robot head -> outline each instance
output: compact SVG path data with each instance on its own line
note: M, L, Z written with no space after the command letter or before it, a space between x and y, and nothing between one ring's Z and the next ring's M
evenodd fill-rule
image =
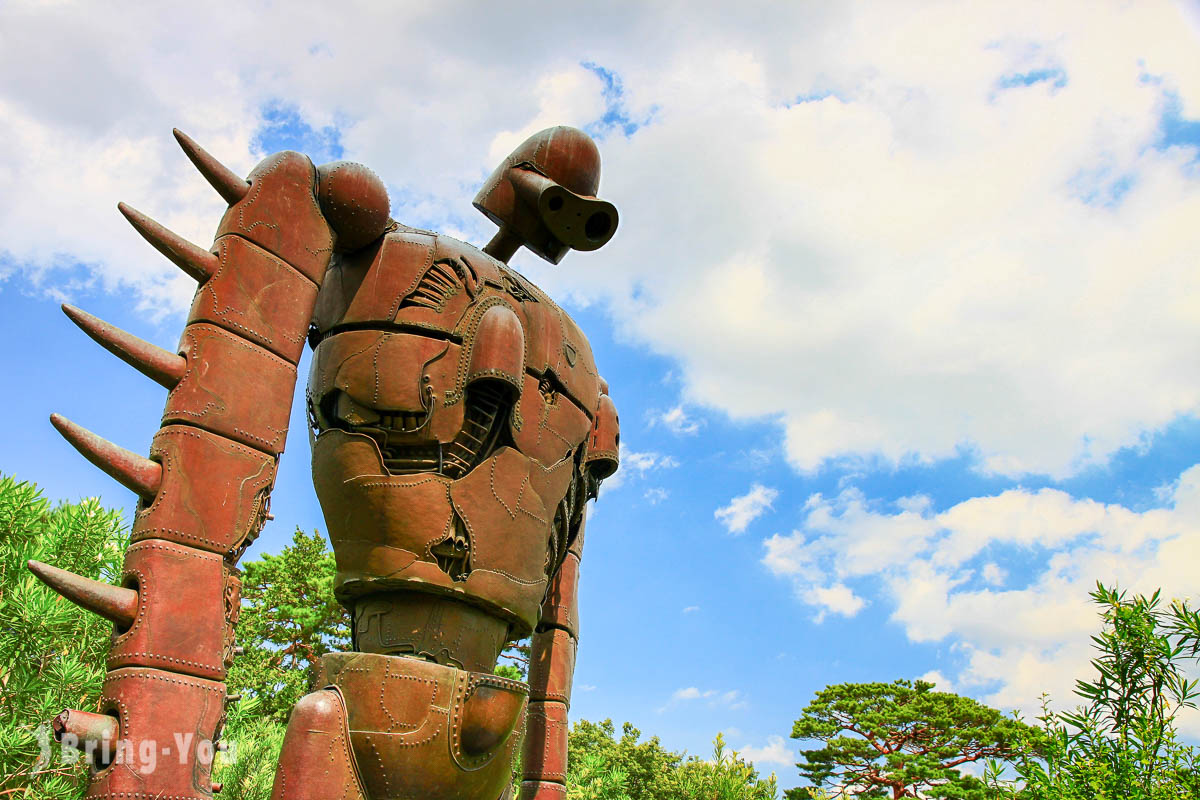
M536 254L557 265L569 249L588 251L598 249L610 240L618 224L617 211L612 204L594 197L599 184L600 158L598 148L588 135L572 127L560 126L541 131L525 141L493 172L474 199L474 206Z

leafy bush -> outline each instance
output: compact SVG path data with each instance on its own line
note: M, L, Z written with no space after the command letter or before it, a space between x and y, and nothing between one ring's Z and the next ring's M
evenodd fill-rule
M290 709L312 687L320 655L350 648L349 620L345 610L333 599L335 567L333 556L320 533L306 534L297 528L291 543L279 553L243 563L242 612L235 632L244 652L236 658L227 679L230 691L243 697L229 712L223 739L231 749L218 758L213 779L223 785L222 795L243 800L266 800L269 796Z
M127 537L120 512L103 508L96 498L52 506L36 486L0 475L0 796L21 791L28 800L65 800L83 795L88 773L83 759L54 743L46 723L66 707L97 712L113 626L107 620L79 609L40 583L24 566L32 558L96 580L119 583ZM231 707L224 737L235 748L219 759L215 778L231 788L225 796L251 800L268 798L288 710L307 688L309 657L346 644L348 634L343 613L324 588L332 579L332 559L319 535L306 536L298 531L292 545L279 555L245 563L244 611L237 632L247 648L230 675L230 692L243 693L243 701Z
M617 739L612 721L607 719L600 723L581 720L575 723L569 734L567 794L570 800L775 800L777 793L775 775L762 780L755 769L732 751L727 751L723 736L719 733L714 741L713 759L707 760L666 750L656 736L640 742L641 732L627 721L623 726L621 736Z
M249 697L230 709L223 739L229 750L218 755L213 774L214 781L222 784L221 796L241 800L267 800L271 792L276 766L287 726L263 713L263 702L257 697Z
M623 725L621 736L617 739L613 722L607 719L597 724L584 720L576 721L569 733L568 785L570 797L622 800L658 800L669 797L670 786L666 783L668 776L678 768L682 761L681 755L664 749L656 736L641 743L641 732L628 722Z
M1100 584L1090 597L1100 607L1104 630L1092 639L1099 654L1091 663L1095 677L1077 682L1076 694L1086 702L1072 712L1052 712L1044 695L1040 731L1028 740L1025 757L1016 765L1023 788L1001 785L999 765L990 765L988 775L999 796L1031 800L1178 800L1200 796L1200 754L1178 741L1174 717L1180 709L1196 707L1197 681L1188 679L1184 670L1200 651L1200 613L1180 601L1163 608L1158 590L1148 597L1123 593Z
M243 608L236 630L237 641L245 651L235 659L227 679L232 691L257 699L258 712L276 722L285 724L292 707L310 688L315 679L320 655L350 649L349 617L334 598L333 587L335 572L334 556L319 533L306 534L297 528L290 544L278 554L268 554L242 565L242 590Z
M61 800L80 796L86 783L87 768L71 749L64 754L50 737L46 723L65 708L97 711L112 626L109 621L82 611L41 584L24 566L29 559L40 560L96 580L119 582L126 539L120 512L107 510L95 498L53 506L34 485L0 475L0 796L25 788L23 797L35 800ZM50 760L38 764L45 747Z
M673 777L678 797L699 800L774 800L777 796L777 786L774 774L765 780L761 779L752 765L741 759L736 751L726 751L723 735L719 732L714 740L713 758L707 761L691 756L680 766Z

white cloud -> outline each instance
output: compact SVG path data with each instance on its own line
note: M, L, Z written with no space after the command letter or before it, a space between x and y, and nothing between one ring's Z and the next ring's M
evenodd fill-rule
M651 505L656 505L668 499L670 494L667 489L660 487L652 487L645 491L643 496Z
M934 684L937 691L951 693L956 692L953 682L949 679L939 670L931 670L919 676L919 680L925 681Z
M713 705L727 708L731 710L736 710L746 708L748 704L743 695L739 690L731 690L725 692L719 693L712 702Z
M749 524L771 508L779 493L777 489L754 483L746 494L732 498L729 504L714 510L714 516L730 533L740 534L745 532Z
M693 606L688 606L684 608L682 613L687 614L698 612L700 610L700 606L692 605Z
M987 583L994 586L999 586L1003 585L1007 578L1008 572L993 562L989 562L982 567L981 574L982 579Z
M793 581L798 598L824 613L856 614L862 605L854 589L878 594L913 642L948 643L960 668L956 674L927 673L940 687L979 694L998 707L1035 711L1041 691L1048 691L1059 704L1072 705L1074 680L1085 675L1092 655L1090 637L1101 625L1087 594L1097 580L1139 593L1161 588L1166 596L1187 597L1195 591L1194 566L1200 558L1200 467L1198 463L1179 476L1167 507L1141 511L1071 496L1059 490L1010 490L994 496L972 498L936 514L926 502L906 501L890 511L850 488L832 500L816 494L808 502L803 526L792 533L765 539L763 563L776 574ZM1188 716L1189 729L1200 733L1200 718Z
M779 38L732 24L715 47L663 53L663 66L626 72L626 85L660 108L653 126L605 147L625 229L612 246L618 271L571 276L578 291L614 292L619 313L637 335L681 361L685 400L740 416L779 415L791 463L806 471L844 454L925 459L953 456L963 444L977 449L985 469L1069 475L1200 405L1200 372L1180 369L1200 331L1194 252L1200 249L1200 186L1191 151L1155 149L1166 88L1200 107L1200 71L1194 58L1195 39L1171 3L1100 3L1081 16L1076 5L1058 1L1017 16L1004 3L844 5L799 27L767 14ZM1068 80L997 90L1003 78L1048 67L1062 68ZM1098 202L1124 187L1119 204ZM823 99L796 103L797 96L823 93Z
M691 435L697 433L702 426L703 422L687 414L684 410L682 405L677 405L672 408L662 412L654 412L651 416L651 424L660 424L675 434L684 435Z
M768 744L763 747L754 747L748 744L744 745L738 752L742 758L754 764L761 772L764 765L773 765L787 767L791 767L797 762L797 757L789 749L782 736L773 735L768 737Z
M846 617L853 617L866 605L866 601L857 595L848 587L840 582L826 587L820 586L810 587L805 596L806 601L820 609L814 620L818 623L823 622L828 613L832 613Z
M761 14L713 5L680 30L673 5L628 3L542 14L536 27L505 24L526 11L464 3L402 8L357 1L337 7L299 0L285 9L216 2L179 25L179 9L167 4L136 8L136 18L97 4L9 2L1 8L0 179L17 190L0 196L0 271L58 294L93 285L128 294L149 313L180 312L192 287L128 229L111 206L123 198L205 245L222 206L175 149L168 130L178 124L242 173L253 165L261 108L275 102L293 106L314 127L337 125L348 157L365 161L389 181L401 217L482 241L491 231L468 201L496 158L525 133L553 121L587 125L605 113L604 83L579 61L594 61L622 76L624 109L651 123L627 138L618 131L604 139L604 194L621 207L621 229L609 248L553 268L520 254L515 263L556 296L607 303L621 334L677 361L684 404L780 421L790 463L808 471L837 456L939 458L973 446L986 469L1070 474L1200 405L1200 372L1186 369L1200 326L1197 308L1200 193L1192 149L1154 147L1168 95L1192 118L1200 117L1200 76L1193 28L1168 0L1094 3L1046 2L1014 15L1008 3L763 4ZM1060 69L1065 81L1002 88L1005 80L1041 69ZM508 36L502 59L492 45L500 29ZM682 431L694 424L679 405L677 421Z
M680 462L673 456L651 451L634 451L621 444L619 453L620 467L616 473L604 481L602 491L611 491L623 485L629 480L639 480L654 472L678 467ZM647 491L646 498L653 500L650 493L656 491L652 489Z
M672 694L667 704L656 710L661 713L676 704L694 701L704 701L710 708L724 708L730 710L738 710L746 708L748 704L740 690L726 690L706 689L702 690L697 687L693 686L678 689Z
M804 529L787 536L775 535L766 540L764 563L775 573L802 576L811 584L825 575L816 564L835 559L839 577L859 577L884 570L906 562L912 553L919 551L936 529L936 522L919 506L911 506L892 515L881 514L870 508L867 501L856 488L848 488L832 501L819 494L813 495L807 502Z

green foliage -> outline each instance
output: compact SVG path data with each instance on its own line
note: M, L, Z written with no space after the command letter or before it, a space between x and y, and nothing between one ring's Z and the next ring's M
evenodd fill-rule
M741 759L736 751L726 751L724 737L719 732L714 740L713 756L711 760L702 760L696 757L690 757L680 766L673 777L677 797L710 800L774 800L777 796L777 783L773 773L768 779L762 780L752 765Z
M527 638L519 640L508 642L500 656L500 661L494 670L495 674L515 680L525 682L531 655L531 639Z
M792 738L823 741L824 747L802 751L799 772L818 787L831 786L834 796L985 798L985 785L978 778L960 773L960 766L985 759L1008 760L1020 755L1031 729L1019 721L1006 718L998 711L965 697L936 691L930 682L898 680L892 683L840 684L821 689L793 726Z
M620 793L612 795L613 799L627 797L631 800L656 800L673 796L667 793L673 788L667 785L668 776L678 768L682 761L681 756L663 748L657 736L641 743L641 732L627 721L623 726L622 735L617 739L613 722L608 718L599 724L581 720L575 723L569 733L568 785L570 790L580 792L579 797L609 797L602 794L587 794L610 777L619 778Z
M595 723L580 719L569 732L567 792L568 800L775 800L777 793L775 777L760 779L757 771L734 752L727 751L723 737L719 733L714 742L713 759L704 760L665 750L656 736L642 742L640 730L626 722L618 739L612 720Z
M270 796L277 762L286 729L285 725L263 714L262 701L257 697L248 697L229 710L224 739L230 750L218 755L214 770L213 780L224 784L220 795L241 800L267 800Z
M96 580L118 582L126 542L120 512L103 509L96 498L52 507L36 486L0 475L0 796L24 789L22 797L40 800L75 798L81 794L86 781L86 766L69 751L65 758L57 744L50 744L49 761L36 770L43 742L52 742L45 724L65 708L97 711L112 626L107 620L82 611L40 583L25 567L26 560L40 560Z
M1086 702L1071 712L1052 712L1044 695L1040 731L1028 739L1027 755L1018 762L1016 771L1025 786L1021 789L999 785L999 768L992 764L987 775L999 795L1030 800L1173 800L1200 796L1200 758L1195 750L1178 742L1174 720L1178 710L1196 706L1197 682L1186 677L1185 666L1200 653L1200 613L1179 601L1163 609L1160 594L1131 596L1098 583L1090 598L1100 607L1104 630L1092 639L1099 654L1091 663L1096 675L1090 680L1077 681L1076 694Z
M257 699L259 713L276 722L285 723L292 707L299 698L309 691L315 679L320 656L326 653L350 649L350 635L347 614L334 598L333 587L335 572L334 558L323 537L315 531L309 536L297 528L291 544L276 555L268 554L243 565L242 612L236 628L237 639L245 652L234 660L228 679L231 690Z
M523 681L524 677L521 672L520 668L512 664L497 664L494 670L494 674L512 680Z
M63 800L80 797L86 783L87 767L72 749L64 751L50 738L46 723L65 708L97 711L112 627L106 620L79 609L40 583L25 567L26 560L36 559L94 579L118 583L127 539L120 512L104 509L96 499L53 507L35 486L0 475L0 795L23 790L21 797L37 800ZM333 559L319 534L307 536L297 531L292 543L278 555L244 563L243 608L237 634L246 651L236 661L229 678L230 692L244 694L243 701L231 707L223 739L235 749L219 758L215 779L231 787L227 795L248 800L268 798L287 716L293 703L307 690L317 656L349 645L345 612L332 600ZM45 742L50 757L40 771L35 771Z
M803 786L785 790L784 795L784 800L829 800L833 796L823 788L811 786Z
M334 557L320 533L306 534L297 528L291 543L278 554L243 563L242 611L236 630L238 641L245 651L236 658L228 676L229 691L244 696L230 711L223 738L232 749L218 761L213 778L228 788L222 793L243 800L266 800L269 796L288 716L294 703L312 689L320 655L350 648L350 634L346 612L333 598Z
M574 757L569 768L572 774L569 779L566 793L568 800L632 800L627 790L628 779L626 774L619 766L609 763L600 752L593 751Z

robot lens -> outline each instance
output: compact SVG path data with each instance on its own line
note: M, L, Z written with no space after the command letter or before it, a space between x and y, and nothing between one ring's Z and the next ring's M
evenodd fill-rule
M598 212L591 215L587 220L585 224L585 234L589 240L594 242L603 239L612 230L612 221L610 215L605 212Z

